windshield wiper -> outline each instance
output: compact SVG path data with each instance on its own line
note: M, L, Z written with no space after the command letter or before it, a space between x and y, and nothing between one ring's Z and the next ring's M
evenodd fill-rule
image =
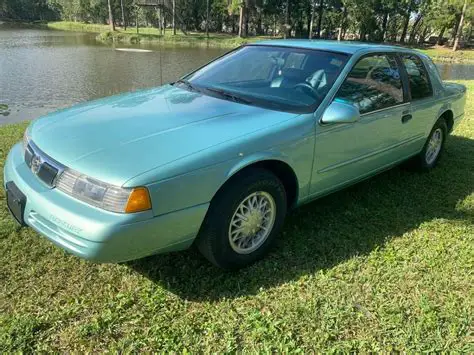
M233 94L223 90L214 88L205 88L205 90L207 90L217 94L225 98L238 103L248 104L252 104L253 102L247 99Z
M190 91L200 92L200 90L195 86L188 81L189 80L184 79L180 79L174 83L173 84L173 85L178 84L182 84L186 86Z

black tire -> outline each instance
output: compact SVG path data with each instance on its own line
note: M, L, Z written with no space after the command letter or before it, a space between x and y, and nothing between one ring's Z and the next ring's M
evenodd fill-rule
M219 267L228 270L235 270L250 265L265 256L272 246L283 225L287 209L286 191L281 181L273 174L265 169L257 168L250 168L232 178L218 193L211 202L208 212L199 233L196 243L200 251L210 262ZM276 209L274 222L270 232L259 247L255 250L247 254L237 253L231 243L229 236L230 223L240 204L249 196L256 192L263 192L270 195L273 199Z
M435 124L432 129L421 152L411 160L410 166L416 170L423 171L428 171L434 168L442 155L447 136L448 136L448 130L446 122L444 118L440 117ZM435 133L441 131L441 146L439 151L436 155L432 160L427 158L427 152L429 148L431 139Z

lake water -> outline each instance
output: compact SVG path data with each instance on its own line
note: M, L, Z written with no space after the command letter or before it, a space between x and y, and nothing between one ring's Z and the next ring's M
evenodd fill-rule
M200 47L181 47L163 48L155 46L139 45L133 48L152 50L151 52L140 52L118 51L114 48L97 42L94 34L26 29L12 29L0 25L0 104L7 104L9 108L9 116L0 116L0 124L32 119L56 109L69 106L75 103L118 93L156 86L172 81L229 50ZM444 79L474 79L474 64L439 64L440 72Z

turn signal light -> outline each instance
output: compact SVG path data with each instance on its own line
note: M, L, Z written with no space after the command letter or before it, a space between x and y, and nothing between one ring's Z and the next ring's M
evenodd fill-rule
M133 213L148 210L152 208L151 201L148 190L144 187L140 187L132 190L125 208L125 213Z

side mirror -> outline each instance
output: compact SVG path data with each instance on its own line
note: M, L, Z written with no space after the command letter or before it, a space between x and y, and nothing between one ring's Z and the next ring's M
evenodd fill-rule
M323 114L321 120L322 124L338 124L353 123L358 121L360 117L360 113L357 107L351 104L333 101L327 108Z

